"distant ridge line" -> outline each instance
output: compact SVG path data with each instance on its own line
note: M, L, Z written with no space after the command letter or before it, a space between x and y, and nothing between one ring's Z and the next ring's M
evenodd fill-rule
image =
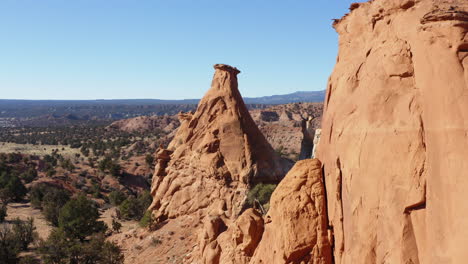
M29 99L0 99L0 104L17 104L24 105L45 103L46 104L55 104L59 105L66 104L82 104L86 105L93 104L128 104L132 105L139 104L197 104L201 99L182 99L178 100L152 99L105 99L83 100L77 100L43 99L39 100ZM321 91L300 91L288 94L280 95L275 95L259 97L244 97L245 104L283 104L301 102L324 102L325 90Z

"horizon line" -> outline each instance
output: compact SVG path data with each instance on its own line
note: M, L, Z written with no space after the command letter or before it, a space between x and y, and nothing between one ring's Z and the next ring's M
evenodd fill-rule
M106 101L129 100L147 100L170 101L188 101L201 100L201 98L196 98L176 99L169 99L147 98L123 98L107 99L103 98L89 99L29 99L7 98L0 98L0 101L55 101ZM254 97L246 97L242 96L242 98L247 99L255 99L268 97L279 96L291 95L293 94L306 92L307 93L322 92L326 92L326 88L322 90L304 91L297 91L292 93L282 94L267 95Z

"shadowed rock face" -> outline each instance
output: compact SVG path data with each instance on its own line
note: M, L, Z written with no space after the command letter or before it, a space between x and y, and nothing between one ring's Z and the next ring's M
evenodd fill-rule
M370 2L353 5L353 11L334 25L339 35L339 54L336 66L329 81L322 125L322 132L317 156L323 163L326 181L329 219L334 231L334 255L336 263L465 263L468 258L466 247L468 241L468 161L467 121L468 115L468 21L467 17L468 1L458 0L414 0L376 0Z
M302 128L303 138L301 144L301 150L300 154L299 159L303 160L304 159L309 159L313 157L314 140L315 136L315 130L313 125L313 121L312 117L302 121Z
M181 125L167 150L160 150L152 186L153 203L151 207L157 220L162 221L169 218L195 213L200 216L221 216L225 219L235 218L241 212L246 198L246 194L249 185L258 182L279 182L291 166L289 162L280 158L266 140L252 119L238 90L237 77L239 70L228 65L216 64L211 88L201 100L195 113L180 114Z

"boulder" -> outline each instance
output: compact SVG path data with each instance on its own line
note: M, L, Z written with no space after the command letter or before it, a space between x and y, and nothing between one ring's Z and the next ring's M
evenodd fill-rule
M308 159L297 162L273 193L270 202L270 209L266 216L265 223L265 230L261 240L250 262L252 264L312 263L317 264L333 264L331 246L328 235L328 225L325 189L320 161L316 159Z
M204 239L201 240L202 249L203 263L210 264L216 264L220 263L225 264L245 264L249 262L262 237L264 229L264 221L261 214L257 211L253 209L248 209L240 215L238 219L229 226L225 232L219 234L214 242L210 241L208 246L203 247L203 246L210 236L204 235ZM204 230L211 230L209 227ZM216 257L210 257L214 255Z

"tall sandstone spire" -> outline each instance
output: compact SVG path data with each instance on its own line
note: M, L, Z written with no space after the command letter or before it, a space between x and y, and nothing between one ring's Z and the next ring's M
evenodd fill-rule
M195 113L183 113L179 114L182 123L168 149L161 149L158 154L158 159L152 185L153 203L151 209L156 220L163 221L168 218L195 213L202 216L221 216L228 219L237 217L243 208L249 185L261 182L279 182L289 169L291 164L278 156L259 130L249 113L238 90L237 74L241 72L236 68L221 64L216 64L211 88L201 100Z

